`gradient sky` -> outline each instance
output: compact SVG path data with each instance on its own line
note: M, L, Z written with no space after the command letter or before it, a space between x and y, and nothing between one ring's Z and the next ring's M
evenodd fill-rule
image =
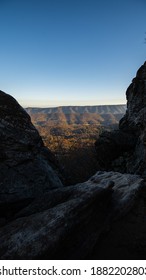
M45 107L63 105L79 105L118 104L125 103L125 92L136 72L146 59L146 44L144 44L146 33L146 0L37 0L0 0L0 89L14 96L22 106L41 106Z

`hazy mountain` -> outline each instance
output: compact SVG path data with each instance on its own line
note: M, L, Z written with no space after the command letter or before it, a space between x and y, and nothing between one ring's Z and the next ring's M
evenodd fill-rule
M43 125L45 123L49 125L60 124L101 124L106 125L116 123L118 123L121 118L125 113L126 109L126 105L101 105L99 106L66 106L51 108L26 108L27 113L30 115L33 122L34 123L39 125Z
M58 107L42 108L35 107L31 108L31 107L26 108L26 110L30 113L45 113L49 114L54 113L62 113L67 114L74 113L78 113L82 114L87 113L108 114L108 113L117 114L123 114L125 113L126 105L98 105L96 106L62 106Z

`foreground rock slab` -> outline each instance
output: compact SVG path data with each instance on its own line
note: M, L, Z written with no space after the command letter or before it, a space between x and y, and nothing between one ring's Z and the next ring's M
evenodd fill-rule
M138 194L142 188L143 184L143 180L139 176L126 174L122 174L115 172L97 172L91 179L84 183L51 191L45 194L46 198L45 201L43 196L35 200L28 206L19 212L15 218L7 225L0 228L0 258L3 259L84 259L91 255L99 240L103 233L108 232L114 222L117 221L126 214L133 208L135 202L138 198Z

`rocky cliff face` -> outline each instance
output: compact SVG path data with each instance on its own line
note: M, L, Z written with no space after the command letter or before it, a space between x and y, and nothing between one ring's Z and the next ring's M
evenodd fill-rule
M6 209L9 203L14 203L13 207L16 207L16 202L20 204L28 199L31 199L50 189L63 186L54 168L55 166L55 161L51 152L44 147L42 140L34 126L32 124L29 116L13 97L1 91L0 92L0 205L1 209Z
M121 120L119 125L119 129L128 132L132 132L138 136L138 138L141 133L144 133L145 128L146 114L146 61L139 69L137 72L136 76L128 88L126 92L127 104L127 110L125 115Z
M127 110L125 116L121 120L119 124L119 130L115 131L111 133L103 133L99 139L96 143L97 156L99 160L99 165L102 169L111 170L109 169L123 172L140 174L144 176L146 175L146 61L140 68L137 72L136 76L128 88L126 93L127 101ZM104 159L107 158L107 161ZM103 158L102 153L104 156Z

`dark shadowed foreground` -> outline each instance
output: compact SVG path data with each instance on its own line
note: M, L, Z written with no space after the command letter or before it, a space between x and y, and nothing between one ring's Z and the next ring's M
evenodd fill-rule
M145 137L146 83L146 62L138 71L135 78L127 91L128 106L124 118L120 121L119 130L109 133L102 134L96 143L97 159L100 170L86 182L66 187L61 183L61 177L58 165L52 153L44 145L36 129L32 124L28 115L12 97L0 91L0 207L1 211L0 222L0 259L7 259L130 259L145 259L146 253L146 201L145 180L146 154Z

